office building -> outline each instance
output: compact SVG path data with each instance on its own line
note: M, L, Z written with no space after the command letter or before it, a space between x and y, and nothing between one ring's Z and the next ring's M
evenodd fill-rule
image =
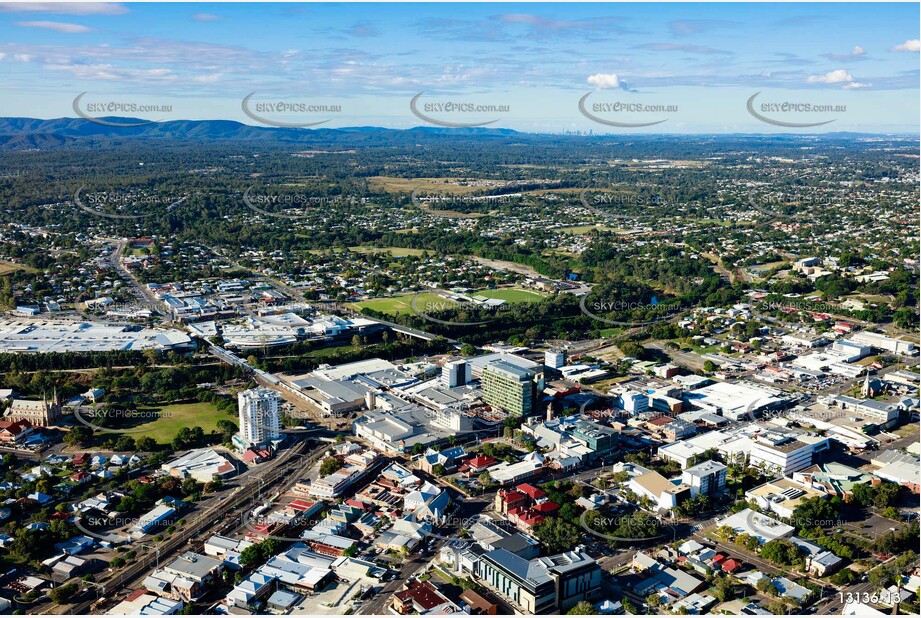
M530 369L525 369L504 361L497 361L484 368L482 373L483 399L489 404L503 410L513 416L529 416L534 412L538 393L543 390L543 374Z
M594 559L578 547L571 551L556 555L528 560L506 550L497 549L484 554L476 564L476 575L488 587L519 608L523 614L564 614L581 601L594 601L601 593L601 569Z

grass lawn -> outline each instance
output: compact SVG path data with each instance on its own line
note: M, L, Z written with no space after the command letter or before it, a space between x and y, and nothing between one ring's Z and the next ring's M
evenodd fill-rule
M604 231L608 232L619 231L623 231L618 228L614 228L602 225L583 225L581 226L576 226L557 228L557 231L566 234L576 234L580 235L585 234L591 231Z
M27 267L9 262L4 260L0 260L0 275L4 275L20 270L25 270L29 272L35 272L35 270Z
M457 184L463 179L447 177L431 178L407 178L380 176L368 178L369 187L374 190L380 190L390 193L411 193L417 190L428 191L434 193L464 194L481 191L485 188L481 186Z
M424 251L419 249L386 247L387 248L356 246L350 248L351 250L360 253L370 253L374 254L379 253L391 253L394 257L417 256L423 255Z
M153 418L154 413L158 414L159 418L133 426L130 433L125 433L136 439L146 435L155 439L159 444L169 444L182 427L189 427L200 426L206 435L216 428L218 420L227 419L236 422L235 418L219 410L210 403L188 403L186 404L173 404L160 407L139 408L139 414L143 414L145 418ZM105 436L112 434L101 434Z
M416 294L411 293L393 297L372 299L352 304L359 310L366 307L390 315L415 313L410 304ZM415 303L419 310L426 312L426 308L446 307L452 301L437 294L428 292L418 293Z
M510 303L527 302L538 302L543 299L543 295L533 291L511 288L500 288L498 289L488 289L475 292L474 295L497 299L504 300Z
M417 295L412 293L388 298L376 298L352 304L356 309L369 308L390 315L413 313L419 313L412 309L411 304L415 295L415 304L418 310L427 313L447 308L455 302L437 294L429 292L422 292ZM480 290L472 294L475 295L505 300L510 303L527 302L538 302L544 297L540 294L532 291L510 288Z

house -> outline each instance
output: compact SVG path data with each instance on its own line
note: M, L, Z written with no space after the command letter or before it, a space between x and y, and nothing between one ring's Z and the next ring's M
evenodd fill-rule
M13 422L5 420L0 422L0 444L7 446L20 446L33 434L33 426L29 421L25 420Z
M808 598L811 593L809 589L797 584L785 577L776 577L770 582L780 596L789 598L801 604Z
M496 465L497 465L498 461L492 457L483 455L485 456L477 456L472 458L466 462L460 467L460 471L465 474L468 478L476 476Z
M417 466L422 470L430 474L435 474L434 470L436 466L442 466L447 473L454 473L457 469L457 463L460 458L464 457L466 451L461 447L455 447L439 451L429 450L417 460Z
M636 593L644 597L654 593L669 602L686 597L707 587L706 582L684 571L665 566L649 556L641 552L637 552L634 556L631 567L645 576L633 589Z
M410 579L402 586L401 590L395 593L391 600L391 606L395 612L402 615L411 614L433 614L458 613L460 609L445 596L440 591L431 581L420 581L416 579Z
M185 607L183 602L158 597L142 589L135 591L107 612L106 615L172 615L177 614Z

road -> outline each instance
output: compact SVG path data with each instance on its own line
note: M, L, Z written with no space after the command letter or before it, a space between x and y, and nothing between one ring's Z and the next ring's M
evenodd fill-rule
M120 258L123 254L128 242L128 239L106 239L108 242L115 243L115 249L107 256L109 264L116 270L135 293L137 297L147 303L150 310L162 310L164 306L162 302L155 297L153 293L139 282L131 271L125 267Z
M276 460L241 475L237 480L242 483L228 494L219 494L208 500L209 504L175 534L159 544L155 550L137 558L115 574L110 580L101 582L104 587L104 595L110 599L123 589L135 587L158 562L162 564L176 553L188 549L189 540L212 528L230 513L240 509L242 523L242 510L250 505L250 501L282 479L294 481L300 476L287 471L293 457L302 455L307 443L299 442ZM87 600L70 607L50 603L34 609L31 613L49 614L54 613L87 614L95 601ZM326 449L329 445L323 445L311 451L311 456ZM310 461L303 467L309 467Z

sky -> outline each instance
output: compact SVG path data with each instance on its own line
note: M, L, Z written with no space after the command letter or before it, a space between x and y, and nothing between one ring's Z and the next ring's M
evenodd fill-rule
M815 133L831 131L919 133L919 3L382 3L364 4L260 3L0 3L0 115L43 118L124 116L157 121L188 119L228 119L258 126L346 127L485 126L535 132L652 133Z

